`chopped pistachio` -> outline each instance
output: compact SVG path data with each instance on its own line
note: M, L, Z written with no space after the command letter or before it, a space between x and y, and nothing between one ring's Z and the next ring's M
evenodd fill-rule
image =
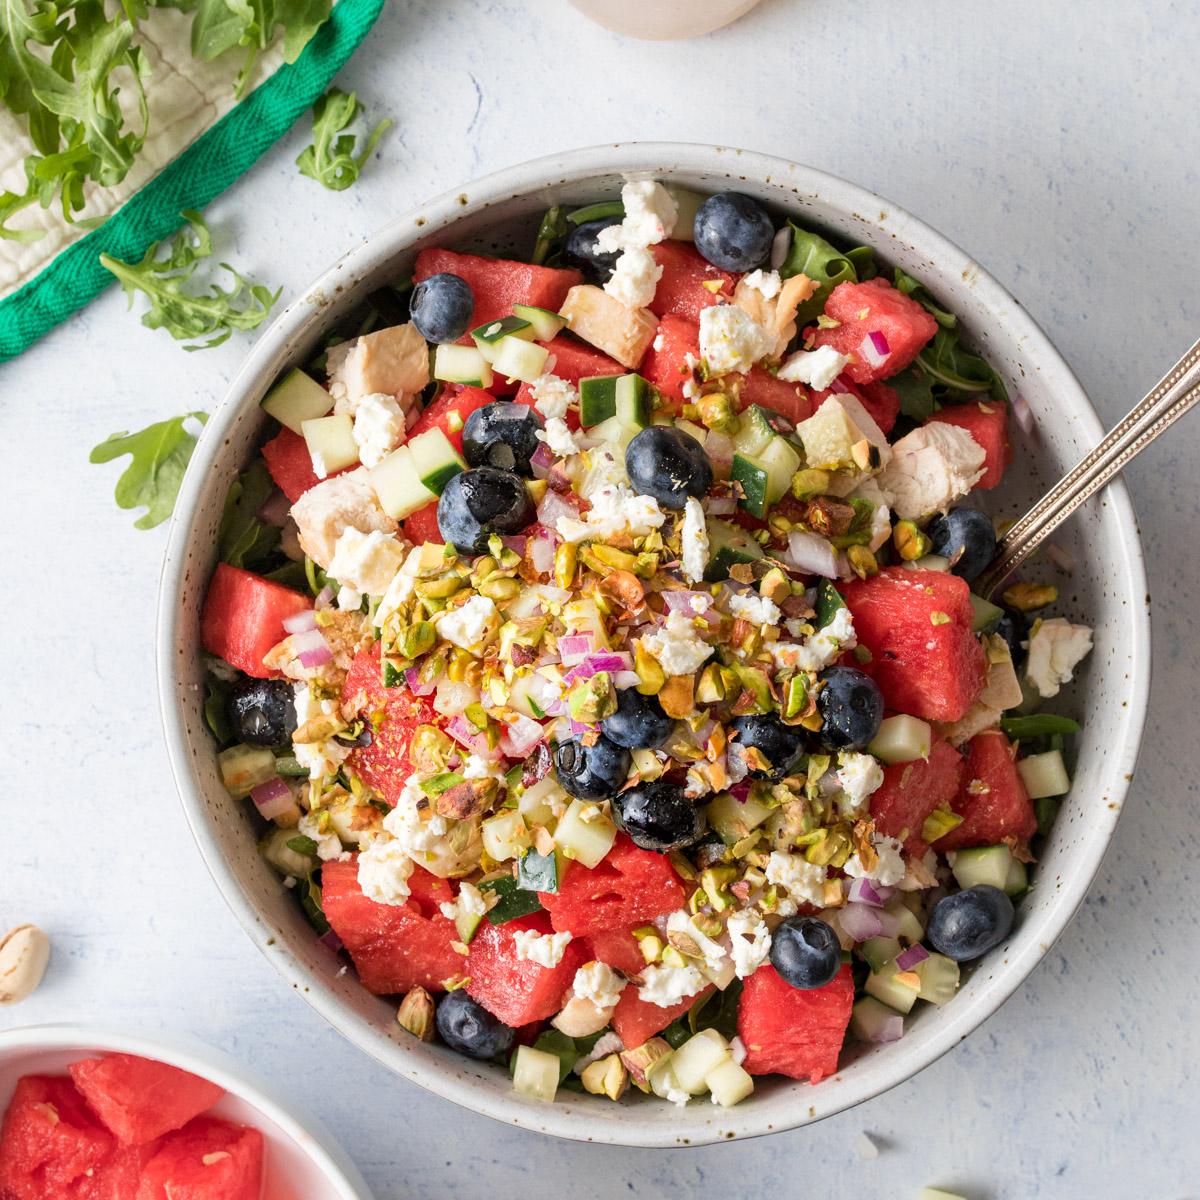
M617 705L616 691L613 685L611 673L598 671L594 676L580 681L573 687L568 695L568 706L571 717L579 723L595 724L616 711Z
M1007 588L1002 594L1003 604L1022 612L1033 612L1054 603L1058 597L1058 590L1056 586L1023 582L1018 582Z
M425 599L445 599L455 594L465 586L465 580L458 575L451 573L435 579L419 581L414 586L415 593Z
M735 868L728 866L711 867L701 873L700 883L705 895L712 906L719 911L729 906L731 901L727 891L729 885L735 881L737 874Z
M915 561L930 553L931 545L930 539L911 520L900 520L893 529L892 539L896 549L902 559L906 561Z
M562 588L570 588L576 573L578 549L575 543L563 542L556 549L554 559L554 576L557 585Z
M824 493L828 490L832 480L830 472L816 468L807 468L796 472L793 476L789 486L792 496L798 500L807 500Z
M670 676L657 693L659 702L667 716L675 718L684 718L695 708L694 691L695 682L693 676Z
M672 1049L666 1041L659 1037L652 1037L641 1046L620 1052L620 1060L629 1072L632 1080L640 1090L649 1091L649 1078L654 1072L656 1066L671 1055Z
M686 959L677 947L671 945L667 945L662 949L661 956L661 962L666 965L673 967L680 968L687 965Z
M725 689L719 664L709 663L702 671L696 685L695 698L698 703L705 704L716 704L725 698Z
M847 548L847 558L851 569L858 578L863 580L878 574L879 566L874 554L866 545L853 545Z
M581 1081L585 1090L594 1095L604 1095L614 1101L619 1099L630 1086L630 1074L618 1054L613 1053L590 1064L581 1072Z
M695 405L698 418L705 427L718 432L731 433L737 428L738 420L733 403L724 392L712 392L700 396Z
M948 809L939 808L933 810L925 820L922 827L920 835L922 840L928 843L933 843L961 824L964 820L963 816Z
M634 669L640 679L636 687L637 692L644 695L656 695L661 691L666 681L666 675L658 661L644 647L641 641L634 642Z
M418 985L413 987L405 996L399 1007L396 1018L399 1025L408 1032L423 1042L432 1042L434 1035L434 1022L435 1006L427 990Z
M514 578L498 575L493 575L479 584L476 590L482 595L497 602L503 602L514 599L519 593L522 585Z
M786 573L780 567L772 566L759 582L759 594L777 604L788 598L792 593L791 582Z

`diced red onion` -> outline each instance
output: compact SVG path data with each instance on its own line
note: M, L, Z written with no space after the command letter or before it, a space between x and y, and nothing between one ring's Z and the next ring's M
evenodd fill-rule
M827 391L836 394L855 394L854 389L839 375L831 382Z
M721 516L736 513L737 501L732 497L710 497L703 503L706 513L713 516Z
M285 494L278 489L274 489L255 514L260 521L272 526L281 528L286 522L290 513L290 502Z
M513 403L507 409L506 416L513 420L522 420L528 416L531 410L529 405L517 404Z
M885 363L890 356L890 348L886 339L883 334L876 331L871 331L862 340L858 348L858 352L865 361L872 367L877 367Z
M460 714L452 718L445 726L445 732L457 742L481 757L490 760L496 757L496 751L488 745L487 737L464 716Z
M1036 424L1036 419L1028 402L1022 394L1015 393L1012 403L1013 415L1022 431L1027 437L1035 436Z
M307 668L316 668L333 660L333 653L320 630L315 628L298 634L293 635L292 648L296 651L301 665Z
M793 233L791 226L786 223L774 236L770 253L770 267L774 270L778 270L786 260L790 251Z
M519 555L523 555L526 547L527 538L521 535L502 536L501 541L504 547L513 551Z
M419 673L416 668L407 668L405 672L406 683L411 693L416 696L428 696L436 690L436 681L421 683L419 679Z
M515 721L506 725L501 735L500 749L507 758L524 759L545 735L545 731L540 723L520 714Z
M866 904L880 909L894 893L894 888L876 884L866 877L853 879L848 890L848 898L850 902Z
M250 795L260 814L267 819L273 819L290 809L294 803L292 791L284 779L276 777L252 789Z
M881 911L863 904L848 904L838 911L838 921L844 933L856 943L860 943L881 935L884 927Z
M746 779L738 783L731 786L729 790L732 797L740 803L746 803L749 797L751 786L750 780Z
M1074 573L1078 565L1074 555L1053 541L1047 541L1044 545L1044 550L1048 559L1063 572L1069 575Z
M579 664L594 650L594 636L590 633L564 635L558 638L558 651L563 666L573 666Z
M825 578L836 578L838 571L837 556L832 546L827 540L807 531L793 529L789 534L786 560L800 571L821 576Z
M546 442L540 442L530 460L530 465L534 479L546 479L552 466L555 461L555 457Z
M538 533L528 544L529 557L534 569L540 574L551 575L554 569L555 545L551 536L543 530Z
M632 657L626 652L601 652L588 654L583 661L564 677L564 684L570 684L579 679L589 678L600 672L614 673L632 669ZM560 650L564 639L559 638Z
M334 600L334 590L331 585L327 585L322 588L315 598L314 603L314 607L318 610L322 610L331 606Z
M641 681L636 671L628 671L620 671L614 674L613 679L613 684L616 689L623 690L637 686Z
M720 616L711 593L684 589L671 589L661 593L666 607L670 611L678 611L690 618L702 617L708 626L717 627L720 623Z
M282 622L284 629L290 634L300 634L316 628L316 614L314 609L307 609L288 616Z
M343 948L344 944L339 935L331 928L318 938L317 941L335 954Z
M924 946L918 944L910 947L902 952L896 959L896 965L900 971L909 971L929 958L929 953Z
M568 718L570 733L574 736L582 736L598 728L595 724L581 723L576 721L572 718Z
M572 519L578 519L579 511L559 493L548 488L537 508L537 517L540 524L557 532L557 520L561 517Z

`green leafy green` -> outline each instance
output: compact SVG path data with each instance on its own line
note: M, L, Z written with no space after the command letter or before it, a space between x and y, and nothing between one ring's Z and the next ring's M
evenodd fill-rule
M145 293L151 305L141 318L147 328L164 328L177 340L209 337L208 341L184 347L189 350L215 347L227 340L234 330L253 330L265 320L283 289L272 292L264 285L251 282L226 263L220 265L233 276L235 286L225 291L213 282L207 294L194 294L184 289L200 261L212 255L212 238L203 217L193 210L181 213L188 226L175 234L165 259L157 258L162 243L152 244L139 264L129 264L102 253L99 262L119 279L132 305L135 292Z
M233 741L233 736L227 713L226 704L230 690L230 684L210 673L206 679L206 697L204 707L204 716L207 725L222 749Z
M803 324L814 319L820 314L831 291L841 282L856 282L857 274L854 262L844 253L816 234L803 229L793 221L789 220L793 235L787 256L779 269L781 277L786 278L803 273L818 286L811 298L798 307L797 322Z
M942 328L951 329L957 326L957 316L939 307L923 284L897 267L894 272L894 285L899 291L920 303L935 319Z
M1000 724L1003 731L1010 738L1016 740L1030 740L1042 737L1076 733L1082 728L1078 722L1068 717L1052 714L1034 714L1032 715L1001 718Z
M240 568L253 569L259 566L278 545L281 532L279 528L266 524L258 519L257 513L274 489L274 484L263 460L259 458L233 481L228 492L219 532L218 551L221 561Z
M355 121L359 108L356 93L346 93L337 88L331 88L313 107L313 142L295 159L302 175L315 179L331 191L344 190L353 184L381 138L393 123L389 118L378 122L367 137L361 153L355 154L357 134L343 132Z
M310 837L301 834L289 838L286 844L288 848L299 854L313 857L317 857L318 843Z
M543 265L552 259L556 259L561 252L569 231L569 226L560 206L553 206L545 213L541 222L530 261L536 265Z
M833 584L827 580L820 580L817 586L815 605L815 621L817 629L823 629L831 623L839 610L846 607L845 602Z
M323 909L323 896L321 887L312 873L307 878L299 883L298 888L302 908L309 922L319 935L323 935L329 931L330 926Z
M1007 392L1001 379L983 358L968 351L960 345L959 329L938 328L932 340L917 356L916 363L926 374L952 392L971 394L989 392L999 401L1007 401Z
M498 898L497 903L486 913L489 924L498 925L541 910L542 906L536 893L520 888L516 879L511 874L482 882L479 889L493 892Z
M874 248L864 245L855 247L846 252L845 256L854 266L858 282L865 282L875 277L880 273L875 257Z
M657 1035L667 1042L673 1049L677 1049L692 1036L692 1032L687 1023L686 1014L675 1019Z
M535 1049L552 1054L560 1059L559 1083L563 1082L568 1077L581 1054L574 1039L555 1029L549 1029L539 1035L533 1044Z
M889 379L886 382L898 392L900 400L900 410L903 416L917 423L922 423L939 408L934 394L932 378L919 370L910 368Z
M190 419L203 424L208 415L198 410L152 424L137 433L120 432L112 435L92 450L88 460L93 463L106 463L122 455L130 455L132 461L119 478L115 491L116 502L123 510L143 506L148 510L135 523L135 528L148 529L157 526L170 516L197 438L185 425Z
M567 214L567 220L576 226L592 221L604 219L609 219L618 224L624 219L625 213L622 201L617 200L591 204L572 211Z
M686 1014L689 1029L693 1034L705 1029L714 1029L728 1040L737 1035L737 1018L738 1004L742 990L741 980L732 982L723 990L715 990L702 997Z

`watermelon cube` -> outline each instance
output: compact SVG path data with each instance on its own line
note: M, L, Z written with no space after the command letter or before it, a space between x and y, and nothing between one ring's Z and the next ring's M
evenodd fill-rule
M829 295L824 314L838 323L834 328L816 328L812 342L817 346L829 345L851 359L844 372L855 384L870 384L890 377L907 368L937 331L937 322L920 304L902 293L881 277L862 283L841 282Z
M643 1000L639 997L636 984L631 983L622 990L620 999L612 1014L611 1025L626 1048L636 1048L664 1029L673 1021L687 1012L709 992L711 987L672 1006L663 1007Z
M900 412L900 398L897 390L885 383L880 382L858 385L852 383L843 375L834 381L834 385L827 391L815 393L812 399L814 412L831 395L842 393L853 395L860 402L879 427L881 432L886 435L892 431Z
M449 387L422 411L408 433L409 440L433 428L441 429L456 451L461 453L463 430L466 420L474 411L496 401L496 395L479 388L465 386L461 388Z
M844 965L837 976L824 987L808 990L793 988L767 963L745 980L738 1010L738 1034L747 1050L743 1068L752 1075L779 1074L815 1083L836 1071L854 1000L854 986L850 967Z
M958 794L964 770L964 758L945 740L935 737L932 741L928 759L887 765L883 768L884 782L870 797L870 812L878 833L901 840L908 854L920 856L929 848L920 836L925 820L936 808L949 806Z
M999 485L1007 466L1013 459L1013 448L1008 435L1008 405L991 399L946 407L931 415L927 422L939 422L953 425L966 430L983 449L986 455L984 476L975 486L981 489L990 489Z
M576 862L570 863L556 893L538 893L556 931L567 931L578 937L629 929L682 907L685 897L679 878L664 855L637 848L627 836L618 836L611 850L594 868L587 868Z
M135 1200L261 1200L264 1178L264 1144L262 1134L257 1130L212 1117L198 1117L180 1130L167 1135L152 1158L146 1163Z
M561 333L545 345L554 359L553 374L576 385L583 378L621 374L625 369L617 362L594 347L566 333Z
M411 896L403 906L377 903L364 895L357 880L357 857L349 861L326 863L322 869L322 903L328 921L349 952L364 986L375 994L401 994L418 985L430 991L444 990L444 981L465 972L465 960L450 945L459 938L454 923L441 914L439 904L453 900L452 885L415 865L409 880Z
M118 1146L110 1157L89 1173L75 1181L68 1193L72 1200L132 1200L136 1197L145 1167L158 1151L161 1142L155 1140L142 1145Z
M437 517L438 501L433 501L411 514L403 523L403 536L415 546L427 543L444 544Z
M414 282L418 283L432 275L447 272L458 275L470 285L475 300L471 322L472 328L512 315L513 304L523 304L558 312L570 288L583 282L581 274L576 270L549 268L510 260L484 257L441 249L425 249L418 254L413 273ZM469 332L458 340L467 344L472 343Z
M851 611L858 642L872 657L861 666L880 686L888 708L927 720L950 722L961 719L982 690L986 676L985 654L973 630L973 615L967 583L959 577L943 572L891 567L864 581L854 580L844 587L844 596Z
M71 1187L89 1172L99 1169L112 1155L116 1144L111 1134L99 1122L69 1078L32 1075L19 1079L0 1129L0 1197L6 1200L55 1200L72 1195Z
M261 452L271 478L293 505L306 491L320 483L313 470L311 456L304 438L284 426L276 436L264 444Z
M639 948L637 940L630 931L616 929L607 931L597 930L590 934L587 940L591 948L591 957L612 967L629 976L633 976L640 972L646 964Z
M692 244L684 241L668 240L652 247L652 253L662 272L649 308L656 316L675 314L697 322L702 309L732 297L738 277L709 264Z
M250 676L265 679L273 674L263 663L263 657L288 635L282 623L288 617L311 608L312 598L245 570L222 563L217 566L209 585L201 616L201 636L204 649Z
M1037 818L1026 788L1016 767L1016 748L1000 729L989 729L970 740L960 787L950 807L965 818L963 822L938 840L935 848L940 852L972 847L1003 844L1026 845L1037 829Z
M222 1088L190 1073L167 1064L128 1054L113 1054L100 1059L85 1059L71 1064L69 1070L76 1087L94 1111L122 1145L144 1144L181 1127L216 1103L225 1092Z
M514 1028L548 1018L560 1010L565 994L570 990L577 969L589 960L586 943L573 941L567 945L562 958L556 966L549 968L531 960L518 958L514 934L528 929L544 935L553 931L546 912L537 913L498 925L482 922L471 942L466 971L469 977L467 990L472 997L502 1021Z
M739 411L755 404L778 413L787 418L794 424L807 420L815 410L813 401L803 385L782 381L761 367L755 366L745 375L726 376L727 385L734 394L736 405Z
M420 724L440 724L441 718L428 698L415 696L406 686L388 688L383 685L379 642L358 652L352 662L342 689L342 704L353 704L354 710L370 722L372 730L372 743L355 749L347 760L355 773L391 805L395 804L413 768L407 752L414 732Z

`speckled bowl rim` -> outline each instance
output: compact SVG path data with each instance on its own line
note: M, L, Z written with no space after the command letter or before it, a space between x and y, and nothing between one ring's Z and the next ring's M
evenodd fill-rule
M210 872L232 910L261 950L305 999L351 1041L398 1074L467 1109L520 1127L576 1140L653 1147L692 1146L766 1134L811 1123L873 1098L923 1070L971 1033L1021 985L1076 913L1111 841L1136 762L1150 685L1150 635L1144 561L1132 505L1123 481L1110 486L1105 497L1116 523L1116 538L1104 547L1119 594L1128 598L1128 669L1118 733L1107 745L1102 771L1104 808L1098 806L1068 878L1056 877L1054 902L1020 924L1009 942L992 953L987 985L960 995L938 1013L937 1028L894 1044L884 1064L872 1057L851 1064L818 1086L788 1085L784 1100L753 1098L728 1111L695 1104L662 1118L585 1096L549 1106L501 1089L462 1061L423 1058L426 1047L406 1046L339 999L329 975L298 960L247 896L223 852L189 761L184 688L175 673L176 658L187 639L180 622L192 564L187 555L187 537L228 434L242 408L256 402L310 331L356 282L418 241L492 205L603 176L653 176L664 171L713 172L731 181L750 180L816 199L872 230L872 241L911 247L945 280L961 277L993 322L1049 384L1065 415L1090 445L1102 436L1102 427L1079 382L1040 328L993 278L954 244L897 206L837 176L766 155L719 146L676 143L629 142L580 149L519 164L447 193L392 221L342 258L300 298L287 307L255 345L201 438L177 502L161 577L158 613L157 656L160 700L169 759L189 824Z

